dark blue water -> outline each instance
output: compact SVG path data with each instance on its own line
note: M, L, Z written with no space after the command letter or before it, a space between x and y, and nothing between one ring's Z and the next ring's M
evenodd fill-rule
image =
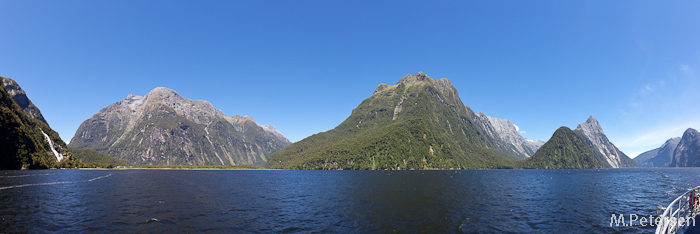
M700 168L684 169L537 170L459 170L429 171L312 171L160 170L72 170L0 171L0 232L44 232L161 233L225 232L240 233L442 233L616 233L653 232L654 227L637 225L625 227L610 225L612 214L656 215L659 204L665 206L685 190L700 184Z

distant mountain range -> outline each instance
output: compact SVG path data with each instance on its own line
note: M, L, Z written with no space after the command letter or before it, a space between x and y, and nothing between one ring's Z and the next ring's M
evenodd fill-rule
M636 167L637 163L629 158L607 139L598 121L592 116L574 130L564 127L557 130L548 142L527 139L520 135L518 127L508 120L491 117L483 113L475 113L462 102L456 89L448 79L434 79L421 72L414 75L406 75L394 85L380 84L371 96L358 105L347 119L332 130L316 134L293 144L271 125L259 125L249 116L227 116L207 101L186 99L173 90L163 87L155 88L144 96L130 94L124 99L106 107L80 125L69 145L85 160L102 165L123 165L127 163L138 165L264 165L269 168L306 169L411 169L456 168L611 168ZM2 115L0 168L44 168L77 163L67 146L49 126L39 110L13 80L2 77ZM670 140L660 148L638 156L641 166L700 166L698 132L690 128L680 140Z
M107 106L81 124L68 146L75 148L89 148L134 165L264 165L269 155L290 144L289 140L271 125L262 126L256 123L250 116L227 116L207 101L185 99L173 90L162 87L154 89L144 96L130 94L125 99Z
M0 77L1 82L0 89L0 139L0 169L8 169L66 167L75 167L77 163L65 144L54 130L51 129L38 108L30 101L25 92L15 81L9 78Z
M479 120L479 127L491 136L495 138L497 144L501 145L501 148L505 148L515 154L520 158L527 158L534 154L545 142L538 140L533 140L527 139L520 134L517 126L506 119L500 119L487 116L482 112L477 113Z
M515 126L508 121L489 117L482 113L476 114L462 102L455 87L445 78L436 80L421 72L414 75L407 75L399 80L395 85L380 84L371 96L363 101L346 120L332 130L316 134L289 146L271 156L266 166L272 168L311 169L413 169L436 168L491 168L512 167L519 161L535 152L543 142L528 140L519 135Z
M660 147L641 154L634 159L642 167L696 167L700 166L700 133L696 130L692 128L688 128L683 134L682 138L672 138L668 140Z

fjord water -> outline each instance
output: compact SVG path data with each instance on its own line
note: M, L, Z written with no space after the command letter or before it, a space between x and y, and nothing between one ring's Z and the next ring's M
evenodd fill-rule
M433 233L437 232L490 233L538 233L610 233L653 232L654 226L610 226L612 214L648 216L657 214L657 206L667 204L687 189L700 183L700 168L647 169L553 170L447 170L425 171L331 171L265 170L72 170L0 171L0 232L48 232L71 233L78 232L159 233L163 232L304 233L312 232L333 233Z

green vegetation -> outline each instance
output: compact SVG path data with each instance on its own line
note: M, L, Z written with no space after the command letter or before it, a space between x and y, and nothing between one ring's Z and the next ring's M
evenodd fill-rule
M70 148L70 150L76 158L83 163L82 167L99 168L112 168L116 166L128 166L129 164L113 157L96 151L91 149L78 149Z
M459 100L458 94L446 78L438 81L418 73L418 82L401 80L394 86L380 85L374 95L361 103L345 121L332 130L314 135L287 147L269 157L266 167L271 168L302 169L418 169L441 168L511 168L518 160L514 157L506 157L493 151L493 140L474 124L475 114Z
M290 143L287 139L267 131L248 117L228 117L212 110L213 106L207 102L184 99L172 90L156 88L148 94L146 99L142 99L142 105L134 107L127 106L127 101L118 102L102 109L99 113L81 124L70 144L72 148L88 148L109 155L133 165L234 165L248 165L261 166L265 164L269 155L283 148ZM188 106L179 114L172 105ZM174 101L166 98L176 96Z
M0 169L17 169L26 168L31 169L54 168L73 168L79 166L79 162L75 161L65 145L56 132L51 129L45 122L27 116L16 102L11 98L4 85L0 85ZM49 136L54 143L56 149L67 158L58 163L55 156L51 154L49 144L45 140L42 130Z
M553 169L571 169L594 168L603 168L606 164L592 152L583 137L578 134L567 127L560 127L546 143L531 157L523 161L520 166L524 168Z
M116 168L140 169L185 169L190 170L209 169L232 170L251 170L264 169L266 168L255 166L243 165L237 166L239 165L176 165L170 166L148 165L134 165L130 166L117 166Z

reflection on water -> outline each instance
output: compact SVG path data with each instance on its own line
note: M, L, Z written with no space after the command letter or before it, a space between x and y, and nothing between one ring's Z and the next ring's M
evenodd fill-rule
M655 227L638 225L629 227L610 226L612 214L656 215L656 206L665 205L688 188L700 184L699 169L667 169L553 170L453 170L431 171L277 171L191 170L74 170L0 171L0 232L172 232L335 233L415 233L457 232L470 233L497 232L532 233L572 232L585 233L652 232Z

